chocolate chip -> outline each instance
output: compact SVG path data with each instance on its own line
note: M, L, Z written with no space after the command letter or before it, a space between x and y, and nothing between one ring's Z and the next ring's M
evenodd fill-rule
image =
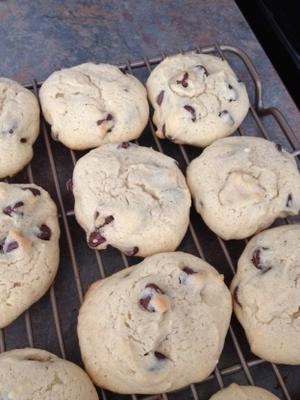
M114 219L114 218L111 214L109 217L108 215L105 219L105 225L111 223Z
M23 187L22 190L27 190L31 191L34 196L37 197L35 196L40 196L41 194L40 190L36 189L37 188L27 187Z
M277 143L275 145L276 149L280 152L282 152L282 145Z
M13 213L18 213L18 211L16 210L24 205L25 204L21 201L18 202L13 205L15 206L8 206L3 209L3 213L11 217ZM23 213L19 213L21 215L23 215Z
M8 133L9 131L9 134L13 134L14 132L14 130L13 129L9 129Z
M124 252L125 255L131 257L129 256L133 256L138 253L139 249L137 246L134 247Z
M122 149L120 148L125 149L126 149L131 146L130 142L123 142L119 144L118 143L117 149Z
M114 120L113 119L113 118L112 114L108 113L106 117L106 118L100 120L96 120L98 121L96 122L99 127L103 122L108 121Z
M156 99L158 105L160 106L162 103L164 96L165 91L163 90L162 90L157 97L157 101Z
M239 286L236 286L233 292L233 297L236 303L242 308L242 305L239 300L238 296Z
M203 71L204 75L207 76L209 75L207 69L202 65L196 65L195 68L197 68Z
M19 245L17 241L13 241L11 242L7 245L6 250L5 252L7 253L11 252L19 247Z
M21 138L20 141L22 143L26 143L27 141L27 139L25 138Z
M287 200L286 203L286 207L291 207L292 205L292 194L288 194Z
M228 84L228 89L231 91L230 96L228 99L229 102L236 101L238 97L238 95L236 91L232 86L231 84Z
M6 247L6 249L4 249L5 245L5 239L1 241L0 242L0 253L2 254L11 252L19 247L19 245L17 241L13 241L9 243Z
M127 73L126 69L120 68L118 69L125 75L127 75Z
M188 267L185 267L181 270L183 271L187 274L190 275L196 273L195 271Z
M149 312L153 312L157 311L154 309L154 307L149 304L152 298L153 294L154 293L148 292L147 295L143 296L139 299L139 303L143 308ZM164 294L164 293L157 285L153 283L150 283L145 286L145 289L153 289L151 290L159 294Z
M106 241L106 239L101 235L99 231L92 231L90 235L88 241L88 246L91 248L95 248Z
M251 260L254 266L258 269L263 273L269 272L268 271L272 268L269 266L267 266L262 263L261 258L261 250L268 250L268 248L266 247L261 247L263 248L258 248L253 252Z
M71 178L67 180L66 185L67 190L69 193L73 193L73 183L72 178Z
M165 137L166 134L166 126L164 123L162 127L162 132Z
M36 236L40 239L42 240L49 241L51 237L52 233L50 228L45 224L42 224L39 228L39 232Z
M184 88L188 87L188 82L187 82L189 75L186 71L183 76L182 80L177 80L176 82L177 84L181 84Z
M155 350L154 355L157 359L157 360L162 361L167 359L167 358L163 353L156 351Z
M239 83L243 82L242 81L242 80L238 78L237 81Z
M182 267L182 272L180 274L179 279L179 283L182 284L186 284L187 276L190 275L195 274L196 272L190 268L188 267L184 267L183 269Z
M190 113L191 113L192 117L192 122L195 122L196 120L196 114L195 110L192 106L188 105L186 105L185 104L184 109Z
M232 126L233 124L234 126L234 120L230 114L227 110L224 110L217 115L226 123Z

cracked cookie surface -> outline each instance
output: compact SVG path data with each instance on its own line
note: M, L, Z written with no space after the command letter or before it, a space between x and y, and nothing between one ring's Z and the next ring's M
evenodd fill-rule
M224 345L224 341L229 325L232 308L230 292L223 281L223 277L211 266L199 258L186 253L175 252L157 254L146 259L137 265L121 271L92 285L87 293L79 314L78 329L79 342L84 363L89 374L97 385L121 393L159 393L171 391L206 378L215 368Z
M28 400L48 400L52 399L59 400L97 400L98 398L95 388L86 373L76 365L72 363L43 350L31 348L27 348L10 351L0 354L0 399Z
M210 229L225 240L246 238L270 226L276 218L281 218L298 214L300 207L300 174L293 156L274 143L261 138L247 137L233 137L218 140L203 151L201 155L192 161L187 170L187 179L194 201L195 207Z
M255 400L279 400L279 398L268 391L262 388L254 386L242 386L234 383L226 388L221 390L211 397L210 400Z
M188 53L189 54L166 57L152 72L147 82L148 95L154 109L153 121L157 128L156 134L161 138L166 138L177 143L189 144L201 147L207 146L217 139L232 134L239 126L248 112L249 102L245 85L237 79L234 72L226 61L214 56L202 54Z
M32 147L39 133L39 117L40 113L37 99L31 92L16 82L6 78L0 78L0 179L14 175L27 165L33 157L33 151Z
M232 282L231 289L234 299L234 310L240 322L244 328L253 353L262 358L276 363L293 364L300 364L300 225L287 225L264 231L252 238L246 247L239 260L237 273Z
M58 223L56 206L46 191L37 185L31 184L14 184L0 183L0 328L7 326L41 297L43 296L50 286L56 274L59 261L59 238L60 232Z
M186 232L189 221L189 211L191 203L190 194L186 184L185 178L177 166L175 160L150 148L143 147L130 143L104 145L91 151L80 159L76 164L73 175L73 192L75 200L75 215L78 222L86 232L88 245L92 248L104 249L109 245L117 248L128 255L146 256L163 251L172 251L177 248Z
M40 99L44 117L51 126L53 138L71 149L80 150L97 147L105 143L110 143L133 140L140 136L147 123L149 114L149 108L147 100L146 89L134 76L124 73L114 65L86 63L70 68L54 72L44 83L40 90Z

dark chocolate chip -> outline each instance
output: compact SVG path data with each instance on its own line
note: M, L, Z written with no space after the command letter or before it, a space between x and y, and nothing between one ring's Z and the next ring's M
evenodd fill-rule
M73 193L73 183L72 178L71 178L67 180L66 185L67 190L69 193Z
M258 248L253 252L251 260L254 266L263 273L269 272L268 271L272 268L269 266L267 266L262 263L261 258L261 250L268 250L268 248L266 247L260 247L262 248Z
M195 271L188 267L184 267L183 269L182 267L182 272L180 274L179 279L179 283L182 284L186 284L187 276L187 275L191 275L196 273Z
M88 241L88 246L91 248L95 248L106 241L106 239L101 235L99 231L92 231L90 235Z
M139 249L137 246L134 246L134 247L124 252L125 255L131 257L129 256L133 256L138 253Z
M14 130L13 129L9 129L8 133L9 131L9 134L13 134L14 132Z
M291 207L292 205L292 199L293 201L292 196L292 194L288 194L287 200L286 203L286 207Z
M117 149L122 149L120 148L124 149L128 149L126 148L130 147L130 142L123 142L119 144L118 143Z
M36 189L37 188L27 187L23 187L22 190L27 190L31 191L34 196L37 197L35 196L40 196L41 194L40 190Z
M242 308L242 305L239 300L238 296L239 286L236 286L233 292L233 297L236 303Z
M167 359L167 358L163 353L156 351L155 350L154 355L157 359L157 360L162 361Z
M108 215L105 219L105 225L111 223L114 219L114 218L111 214L109 217Z
M282 152L282 145L277 143L275 145L276 149L280 152Z
M188 82L187 82L189 75L186 71L183 76L182 80L177 80L176 82L177 84L181 84L184 88L188 87Z
M228 100L229 102L236 101L238 97L238 96L236 91L231 84L228 84L228 89L232 91L234 93L230 93L232 94L231 98L230 96Z
M187 274L190 275L196 273L195 271L188 267L185 267L181 270L183 271Z
M11 252L19 247L19 245L17 241L12 241L6 246L5 253L7 253ZM5 239L1 241L0 242L0 253L3 254L4 252Z
M242 80L238 78L237 80L239 84L240 82L241 84Z
M191 113L192 117L192 122L195 122L196 120L196 114L195 110L192 106L188 105L186 105L185 104L184 109L190 113Z
M224 111L221 111L218 115L222 120L232 126L233 124L234 126L234 120L233 118L227 110L222 110Z
M113 118L112 114L108 113L106 117L106 118L99 120L97 120L97 125L100 126L103 122L107 121L111 121Z
M50 228L45 224L42 224L39 228L39 232L36 236L40 239L42 240L49 241L51 237L52 233Z
M12 213L18 213L18 210L17 212L17 208L19 208L23 206L25 204L21 201L18 202L13 205L15 206L8 206L3 209L3 213L11 217L12 215ZM22 215L24 213L19 213L20 214Z
M149 312L155 312L156 310L149 304L152 298L152 294L148 294L147 296L142 297L139 299L139 303L143 308ZM153 283L150 283L145 286L145 290L147 288L153 289L152 290L159 294L164 294L164 293L157 285Z
M157 97L157 98L156 100L158 105L160 106L162 103L164 96L165 91L163 90L162 90Z
M25 138L21 138L20 141L22 143L26 143L27 141L27 139Z
M6 248L6 253L7 253L11 252L19 247L19 246L18 242L14 241L13 241L9 243Z
M203 71L205 76L208 76L209 75L207 69L202 65L196 65L195 67Z

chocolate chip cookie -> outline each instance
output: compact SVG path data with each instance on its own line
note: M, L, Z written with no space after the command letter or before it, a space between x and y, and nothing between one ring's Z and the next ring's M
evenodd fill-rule
M37 185L31 184L14 184L0 183L0 328L5 327L13 321L24 311L46 293L56 274L59 261L59 236L60 232L58 222L56 206L46 191Z
M79 314L78 331L79 341L84 364L90 376L97 385L119 393L158 393L175 390L194 382L202 381L213 371L219 359L229 325L232 307L230 293L223 281L223 277L211 266L199 258L186 253L176 252L158 254L145 259L139 264L119 272L110 277L94 283L87 293Z
M210 400L268 400L278 400L280 399L265 389L254 386L241 386L234 383L226 388L221 390L211 397Z
M239 126L248 112L249 104L248 96L244 83L240 82L227 62L215 56L203 54L189 53L182 55L177 55L166 58L153 70L147 82L148 95L154 109L153 121L157 127L156 133L159 138L166 138L177 143L190 144L196 146L205 147L217 139L232 134Z
M204 150L202 154L191 162L187 171L187 181L194 199L195 207L210 229L225 240L246 238L270 226L276 218L297 215L300 208L300 174L293 156L276 144L262 138L246 137L233 137L218 140Z
M39 133L39 114L40 114L38 102L36 98L33 94L18 83L12 80L4 78L0 78L0 179L14 175L21 170L29 163L33 156L33 151L32 147Z
M68 361L59 358L53 354L39 349L28 348L10 351L0 354L0 399L29 400L48 400L52 399L59 400L99 400L96 391L92 383L86 373L76 365Z
M234 300L234 310L240 322L244 328L253 353L262 358L276 363L293 364L300 364L300 235L300 225L287 225L264 231L252 238L246 247L239 260L237 273L232 283L231 288Z
M51 126L53 138L71 149L80 150L97 147L105 143L110 143L133 140L140 136L148 121L149 109L145 87L133 76L125 73L115 66L107 64L99 64L87 63L78 66L54 72L43 84L40 91L40 99L44 117Z
M175 160L150 148L143 147L130 143L121 143L117 144L107 144L91 151L80 159L76 164L73 175L73 190L75 201L75 215L77 220L86 232L88 245L94 249L104 249L109 245L117 248L128 255L146 256L163 251L172 251L177 248L186 232L189 221L189 211L191 203L190 194L183 175L177 166Z

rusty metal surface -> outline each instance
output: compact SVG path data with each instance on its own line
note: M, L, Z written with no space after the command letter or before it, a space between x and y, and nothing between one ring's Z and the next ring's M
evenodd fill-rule
M74 219L73 206L73 199L66 189L66 181L71 177L75 162L84 152L72 152L59 143L50 139L49 128L42 119L40 136L35 146L35 155L30 166L14 178L10 182L35 182L49 191L58 205L62 233L61 242L61 258L59 271L53 287L45 296L12 324L0 332L0 351L27 346L41 347L81 365L80 355L76 333L77 315L84 293L92 282L139 261L137 257L126 257L116 250L111 248L101 252L93 251L87 247L84 233ZM215 372L204 381L174 393L143 397L148 399L181 400L206 400L221 387L232 382L244 384L255 384L269 389L281 399L295 400L300 398L300 367L277 366L258 359L252 354L242 329L234 317L233 319L222 355ZM248 116L236 134L241 135L247 134L271 138L277 132L276 141L291 151L300 148L300 140L289 127L280 111L274 108L264 108L262 101L262 91L260 77L246 53L234 47L216 45L200 49L201 51L218 54L227 58L234 65L238 76L245 80L251 95L252 105ZM234 274L237 260L245 245L245 241L224 241L216 236L207 228L198 214L192 208L189 229L179 249L201 257L216 267L225 276L225 280L228 285ZM154 128L150 120L148 125L138 142L142 145L150 146L175 158L184 172L189 161L199 154L200 150L189 146L179 146L167 141L159 140L154 134ZM136 62L128 62L123 66L144 82L152 69L161 60L161 56L153 58L145 58ZM142 399L143 396L123 396L98 389L100 398L105 400ZM261 115L266 115L274 127L270 132ZM35 81L29 87L37 96L39 86Z

